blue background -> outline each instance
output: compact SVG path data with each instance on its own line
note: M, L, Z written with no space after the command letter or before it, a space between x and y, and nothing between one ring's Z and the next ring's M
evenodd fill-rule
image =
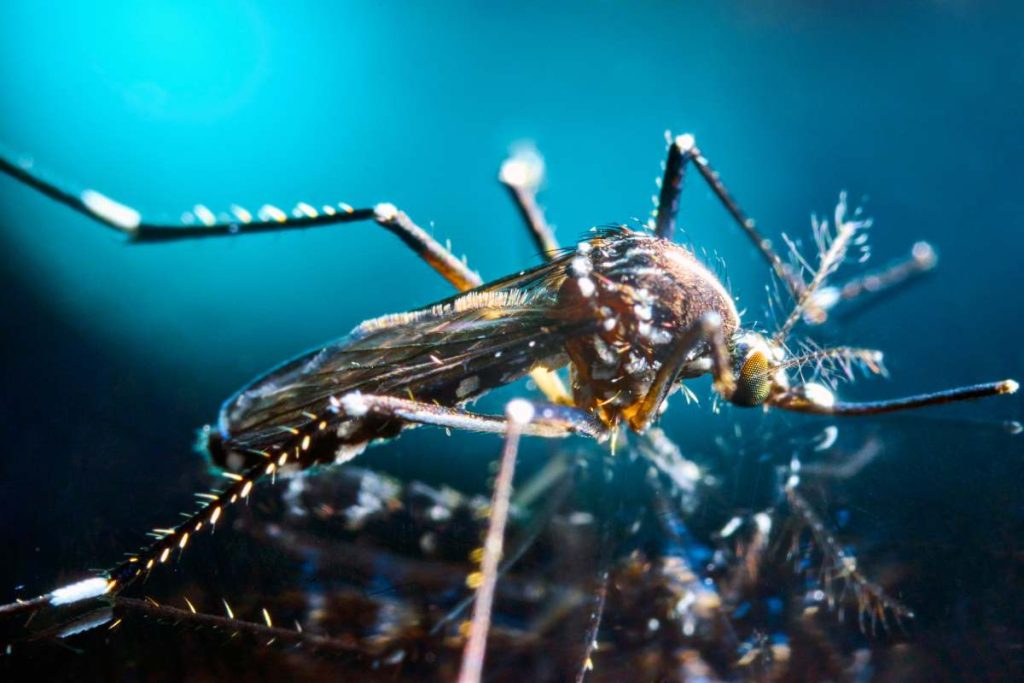
M220 2L0 3L0 142L12 156L30 155L39 169L73 187L92 187L139 209L148 218L173 220L198 202L220 211L229 206L395 202L489 279L537 262L536 255L496 178L497 166L515 141L532 139L546 157L549 180L541 201L567 243L591 226L647 216L667 130L693 133L736 197L767 233L808 237L810 212L830 213L841 188L868 199L875 266L906 253L913 241L927 237L940 251L940 270L838 330L829 338L884 348L892 378L846 388L848 397L881 397L1024 374L1021 261L1024 77L1021 3L919 2L898 3L788 2L494 4L260 3ZM374 225L151 246L127 246L112 233L6 179L0 179L0 268L4 374L0 506L9 561L0 575L0 592L23 583L29 593L47 589L66 572L108 563L147 527L166 524L202 477L202 464L191 451L192 429L214 418L220 401L257 372L312 345L341 335L364 318L426 304L449 293L446 283ZM749 320L763 320L768 274L759 258L694 175L682 200L685 239L721 257ZM434 473L491 459L496 439L419 431L385 449ZM685 447L704 448L718 430L792 418L674 406L663 422ZM932 412L989 425L1020 417L1022 403L1016 397ZM1020 438L999 440L1001 451L968 454L982 469L990 459L1021 458Z

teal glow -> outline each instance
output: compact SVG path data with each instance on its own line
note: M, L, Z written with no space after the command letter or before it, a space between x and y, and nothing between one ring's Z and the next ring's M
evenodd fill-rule
M73 186L95 188L152 216L174 220L198 202L220 211L235 203L254 209L263 204L394 201L491 278L536 261L494 173L511 143L533 139L546 157L550 179L543 200L563 239L572 240L589 226L646 216L668 129L693 132L742 202L770 234L809 235L809 213L829 213L841 188L870 198L876 264L906 251L915 239L932 238L943 255L941 275L867 320L859 338L887 344L908 385L929 386L950 345L931 331L974 311L985 284L1011 277L1018 212L1011 201L1020 153L1021 88L1008 80L1021 60L1017 38L1002 30L1017 10L981 10L943 3L910 6L881 13L783 2L770 10L737 3L634 9L624 4L479 6L457 3L325 6L235 2L122 2L5 4L0 10L0 75L6 105L0 118L0 142ZM447 286L384 234L369 225L308 233L130 248L114 236L4 180L0 188L5 220L0 243L21 278L80 334L137 359L156 375L177 370L225 394L246 377L301 349L342 334L365 317L424 304L448 293ZM689 240L723 257L730 281L750 319L761 318L765 269L704 188L691 179L682 214ZM970 365L954 363L944 378L953 383L1006 370L980 352ZM925 364L901 356L895 320L904 321ZM1017 312L1011 326L993 333L1009 343L1022 322ZM971 159L955 161L957 150L971 150Z

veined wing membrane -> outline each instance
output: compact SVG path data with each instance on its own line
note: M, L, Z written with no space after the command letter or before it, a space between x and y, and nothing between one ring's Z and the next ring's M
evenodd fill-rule
M290 435L315 421L326 421L342 442L353 443L392 434L362 425L345 433L337 428L347 419L334 400L352 391L457 405L523 376L536 367L556 367L565 363L563 352L565 338L584 332L591 324L585 315L554 314L558 288L565 277L568 255L528 271L480 287L416 311L385 316L362 323L344 338L283 364L258 379L229 399L221 409L219 432L229 449L268 450L287 440Z

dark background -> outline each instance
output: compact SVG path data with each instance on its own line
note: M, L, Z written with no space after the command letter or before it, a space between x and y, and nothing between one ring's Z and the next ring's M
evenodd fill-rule
M173 219L199 202L221 211L229 205L394 201L489 278L532 264L537 259L494 175L511 143L532 139L547 158L549 190L541 198L564 241L594 225L646 217L664 149L663 131L692 132L742 204L769 234L809 235L809 213L829 214L843 188L876 219L871 236L876 267L925 237L940 251L940 270L825 337L885 349L892 378L846 388L848 397L881 397L1024 374L1020 288L1024 90L1020 3L753 3L504 5L235 3L38 3L0 6L0 141L12 158L30 154L38 168L74 187L94 187L153 216ZM220 401L255 373L305 348L342 334L366 317L421 305L448 294L445 283L372 225L138 248L6 179L0 179L0 351L4 381L0 410L0 514L6 558L0 565L0 591L6 598L34 595L112 562L147 529L171 521L206 475L192 447L195 428L214 419ZM1020 396L931 411L919 421L864 421L839 427L884 435L884 459L862 485L859 513L911 547L941 549L934 573L906 586L936 631L984 641L995 628L1019 654L1021 631L1004 612L1022 557L1013 547L1024 511L1021 440L1005 422L1021 418ZM702 184L693 181L683 198L684 239L722 258L747 322L765 321L767 270ZM480 489L495 438L419 431L368 456L405 474ZM688 453L712 452L718 434L803 424L793 417L683 407L678 400L662 422ZM540 460L550 445L529 444L523 460ZM494 410L521 386L480 404ZM994 678L1012 669L990 661ZM956 596L980 592L961 608Z

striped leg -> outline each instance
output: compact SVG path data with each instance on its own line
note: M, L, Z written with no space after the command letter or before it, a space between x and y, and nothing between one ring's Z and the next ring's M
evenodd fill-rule
M747 216L732 197L716 173L698 148L692 135L686 134L673 138L669 135L669 149L652 226L657 235L665 239L672 239L675 229L684 177L687 163L693 164L730 215L755 246L796 299L803 292L804 283L788 264L783 261L773 248L771 242L760 234L756 227L755 221Z
M0 158L0 171L47 196L96 221L125 235L134 243L164 242L198 238L234 236L253 233L304 229L371 220L396 235L422 259L461 291L481 285L481 278L392 204L379 204L372 208L355 209L345 204L327 205L317 208L305 203L296 204L290 216L277 207L266 205L253 214L242 207L232 205L230 212L217 216L207 207L197 206L188 214L198 225L163 225L144 221L140 212L91 189L74 194L5 159Z
M543 181L544 171L544 160L534 148L523 148L514 152L511 157L504 161L499 172L499 180L508 190L522 217L531 237L545 261L550 261L560 250L559 244L536 199L536 194ZM544 369L537 369L531 372L531 377L548 400L553 403L568 406L573 405L573 400L569 391L557 372Z
M215 493L199 494L203 500L200 509L176 527L156 529L149 533L157 539L138 553L132 554L113 568L101 575L64 586L34 599L0 606L0 616L35 613L50 608L58 609L62 607L117 594L141 576L166 563L178 553L182 552L193 537L204 529L213 529L221 517L225 508L249 496L256 481L268 474L273 474L278 467L277 462L267 461L256 464L240 474L224 472L224 476L231 480L227 487Z
M662 404L669 395L681 371L688 360L690 352L703 343L709 347L715 389L726 401L733 396L736 387L727 346L721 327L721 319L717 314L711 313L703 316L687 329L674 341L669 354L658 371L647 394L643 399L637 412L630 419L631 426L637 431L644 431L648 428L660 411Z
M506 433L508 429L508 417L481 414L462 409L396 397L354 392L340 397L340 403L347 415L354 417L360 417L369 413L394 417L406 423L428 425L458 430L491 433ZM559 438L574 434L580 434L600 440L607 438L607 431L597 419L585 411L570 406L538 404L530 421L521 428L522 435Z
M519 399L511 401L506 408L506 430L500 465L493 492L490 517L484 545L480 574L470 627L469 637L465 646L458 683L479 683L481 678L495 590L504 543L504 534L508 516L519 438L534 418L534 406L527 401Z
M507 188L521 215L538 249L546 260L550 260L559 250L558 242L536 199L536 194L543 180L544 174L544 162L540 154L532 148L524 148L514 152L512 156L503 162L499 174L499 180Z
M795 386L779 396L771 399L770 404L783 409L796 412L829 415L866 415L886 413L1000 395L1011 395L1017 392L1019 385L1016 380L1008 379L1001 381L960 387L907 397L869 402L845 402L837 400L831 390L819 383L808 383Z

